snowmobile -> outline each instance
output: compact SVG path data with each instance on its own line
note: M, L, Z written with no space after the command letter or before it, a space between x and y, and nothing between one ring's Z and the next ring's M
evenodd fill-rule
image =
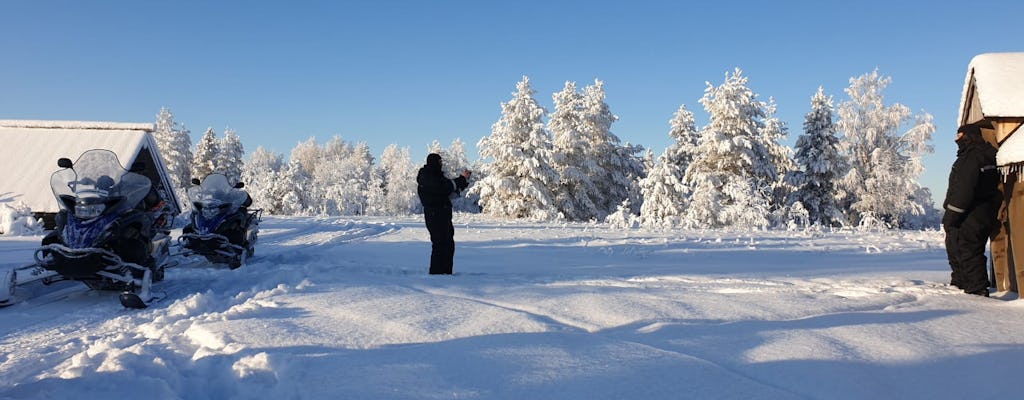
M145 165L133 165L132 171L124 170L114 153L108 150L95 149L84 152L73 164L68 158L58 159L58 166L62 168L51 175L50 186L61 208L56 217L56 229L45 236L40 247L34 253L35 263L1 273L1 277L7 284L6 291L0 289L0 305L10 304L16 286L42 280L46 284L64 280L80 281L93 290L116 290L122 292L120 298L122 305L129 308L145 308L147 302L154 298L151 288L153 283L163 280L169 257L170 240L169 231L154 228L153 216L146 207L153 197L160 198L151 191L152 184L150 179L138 173Z
M258 233L262 209L249 210L252 201L247 192L241 189L245 186L241 181L232 186L225 175L215 173L209 175L201 182L195 178L191 179L193 186L188 189L188 196L193 206L190 223L182 230L182 234L178 239L181 248L188 253L202 255L211 263L227 264L230 269L240 268L254 254Z

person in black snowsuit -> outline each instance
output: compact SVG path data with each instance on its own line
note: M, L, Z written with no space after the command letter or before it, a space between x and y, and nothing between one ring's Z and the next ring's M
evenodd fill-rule
M963 125L958 130L956 141L958 146L957 157L950 172L947 193L943 204L944 212L942 224L946 234L945 244L949 263L952 269L951 284L970 294L988 297L988 278L985 251L986 242L998 226L997 214L1002 198L998 185L999 176L995 166L996 149L983 139L981 129L975 125Z
M418 171L417 180L417 192L424 210L425 223L430 236L432 246L429 274L453 274L453 260L455 247L454 240L454 228L452 222L452 205L449 196L459 192L467 187L470 171L464 170L460 176L454 179L446 178L442 170L442 160L440 155L432 153L427 156L426 164Z

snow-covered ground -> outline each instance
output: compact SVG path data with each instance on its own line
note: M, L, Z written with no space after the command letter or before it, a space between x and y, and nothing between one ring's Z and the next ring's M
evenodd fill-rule
M188 264L169 270L162 288L169 296L146 310L124 310L113 293L92 292L76 282L27 288L33 299L0 310L0 399L565 399L802 398L835 399L898 398L944 399L1021 397L1017 376L1024 363L1024 303L1008 293L989 299L962 294L949 286L941 232L857 232L823 233L614 230L599 225L492 222L477 216L456 215L456 275L427 276L429 245L421 219L265 217L255 257L238 271ZM0 237L0 262L8 267L28 261L40 237Z

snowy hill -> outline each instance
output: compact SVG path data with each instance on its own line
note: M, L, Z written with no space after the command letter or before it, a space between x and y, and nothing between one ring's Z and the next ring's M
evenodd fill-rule
M189 264L170 269L161 288L169 297L146 310L123 310L113 293L91 292L76 282L29 288L37 297L0 311L0 399L85 399L108 398L187 399L549 399L812 398L823 399L918 398L937 399L1019 397L1014 381L1024 356L1024 303L1005 294L989 299L962 294L946 285L949 276L940 232L893 231L824 233L613 230L601 225L507 223L456 215L456 276L427 276L429 243L420 218L384 219L266 217L254 259L237 271ZM40 237L0 237L0 262L8 267L28 261Z

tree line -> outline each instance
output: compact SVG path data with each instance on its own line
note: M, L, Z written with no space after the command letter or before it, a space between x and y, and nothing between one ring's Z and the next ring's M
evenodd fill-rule
M777 117L774 99L760 100L738 67L718 85L708 83L699 102L708 116L708 122L698 128L694 114L683 103L668 122L671 143L659 156L641 146L622 142L611 130L618 118L608 106L602 80L580 88L572 81L552 95L554 109L550 112L538 103L528 77L521 79L488 135L477 141L480 158L471 164L465 154L465 144L458 139L446 147L435 141L426 150L442 154L447 175L454 176L465 167L474 171L470 188L452 202L457 211L485 213L499 218L539 220L602 221L621 226L752 229L856 226L918 229L937 226L938 216L929 191L917 182L924 169L921 158L932 151L930 140L935 128L929 113L914 114L903 104L885 105L883 91L893 80L874 71L851 79L845 91L848 99L838 104L821 87L812 95L802 128L793 149L784 144L790 129ZM175 121L166 107L157 114L155 137L177 190L184 190L191 178L218 172L245 183L257 206L274 215L406 215L420 212L415 186L416 165L407 146L389 145L376 161L365 142L351 144L337 135L321 146L313 137L297 144L288 157L259 147L243 162L244 151L237 133L228 128L221 139L209 128L192 151L188 129Z

